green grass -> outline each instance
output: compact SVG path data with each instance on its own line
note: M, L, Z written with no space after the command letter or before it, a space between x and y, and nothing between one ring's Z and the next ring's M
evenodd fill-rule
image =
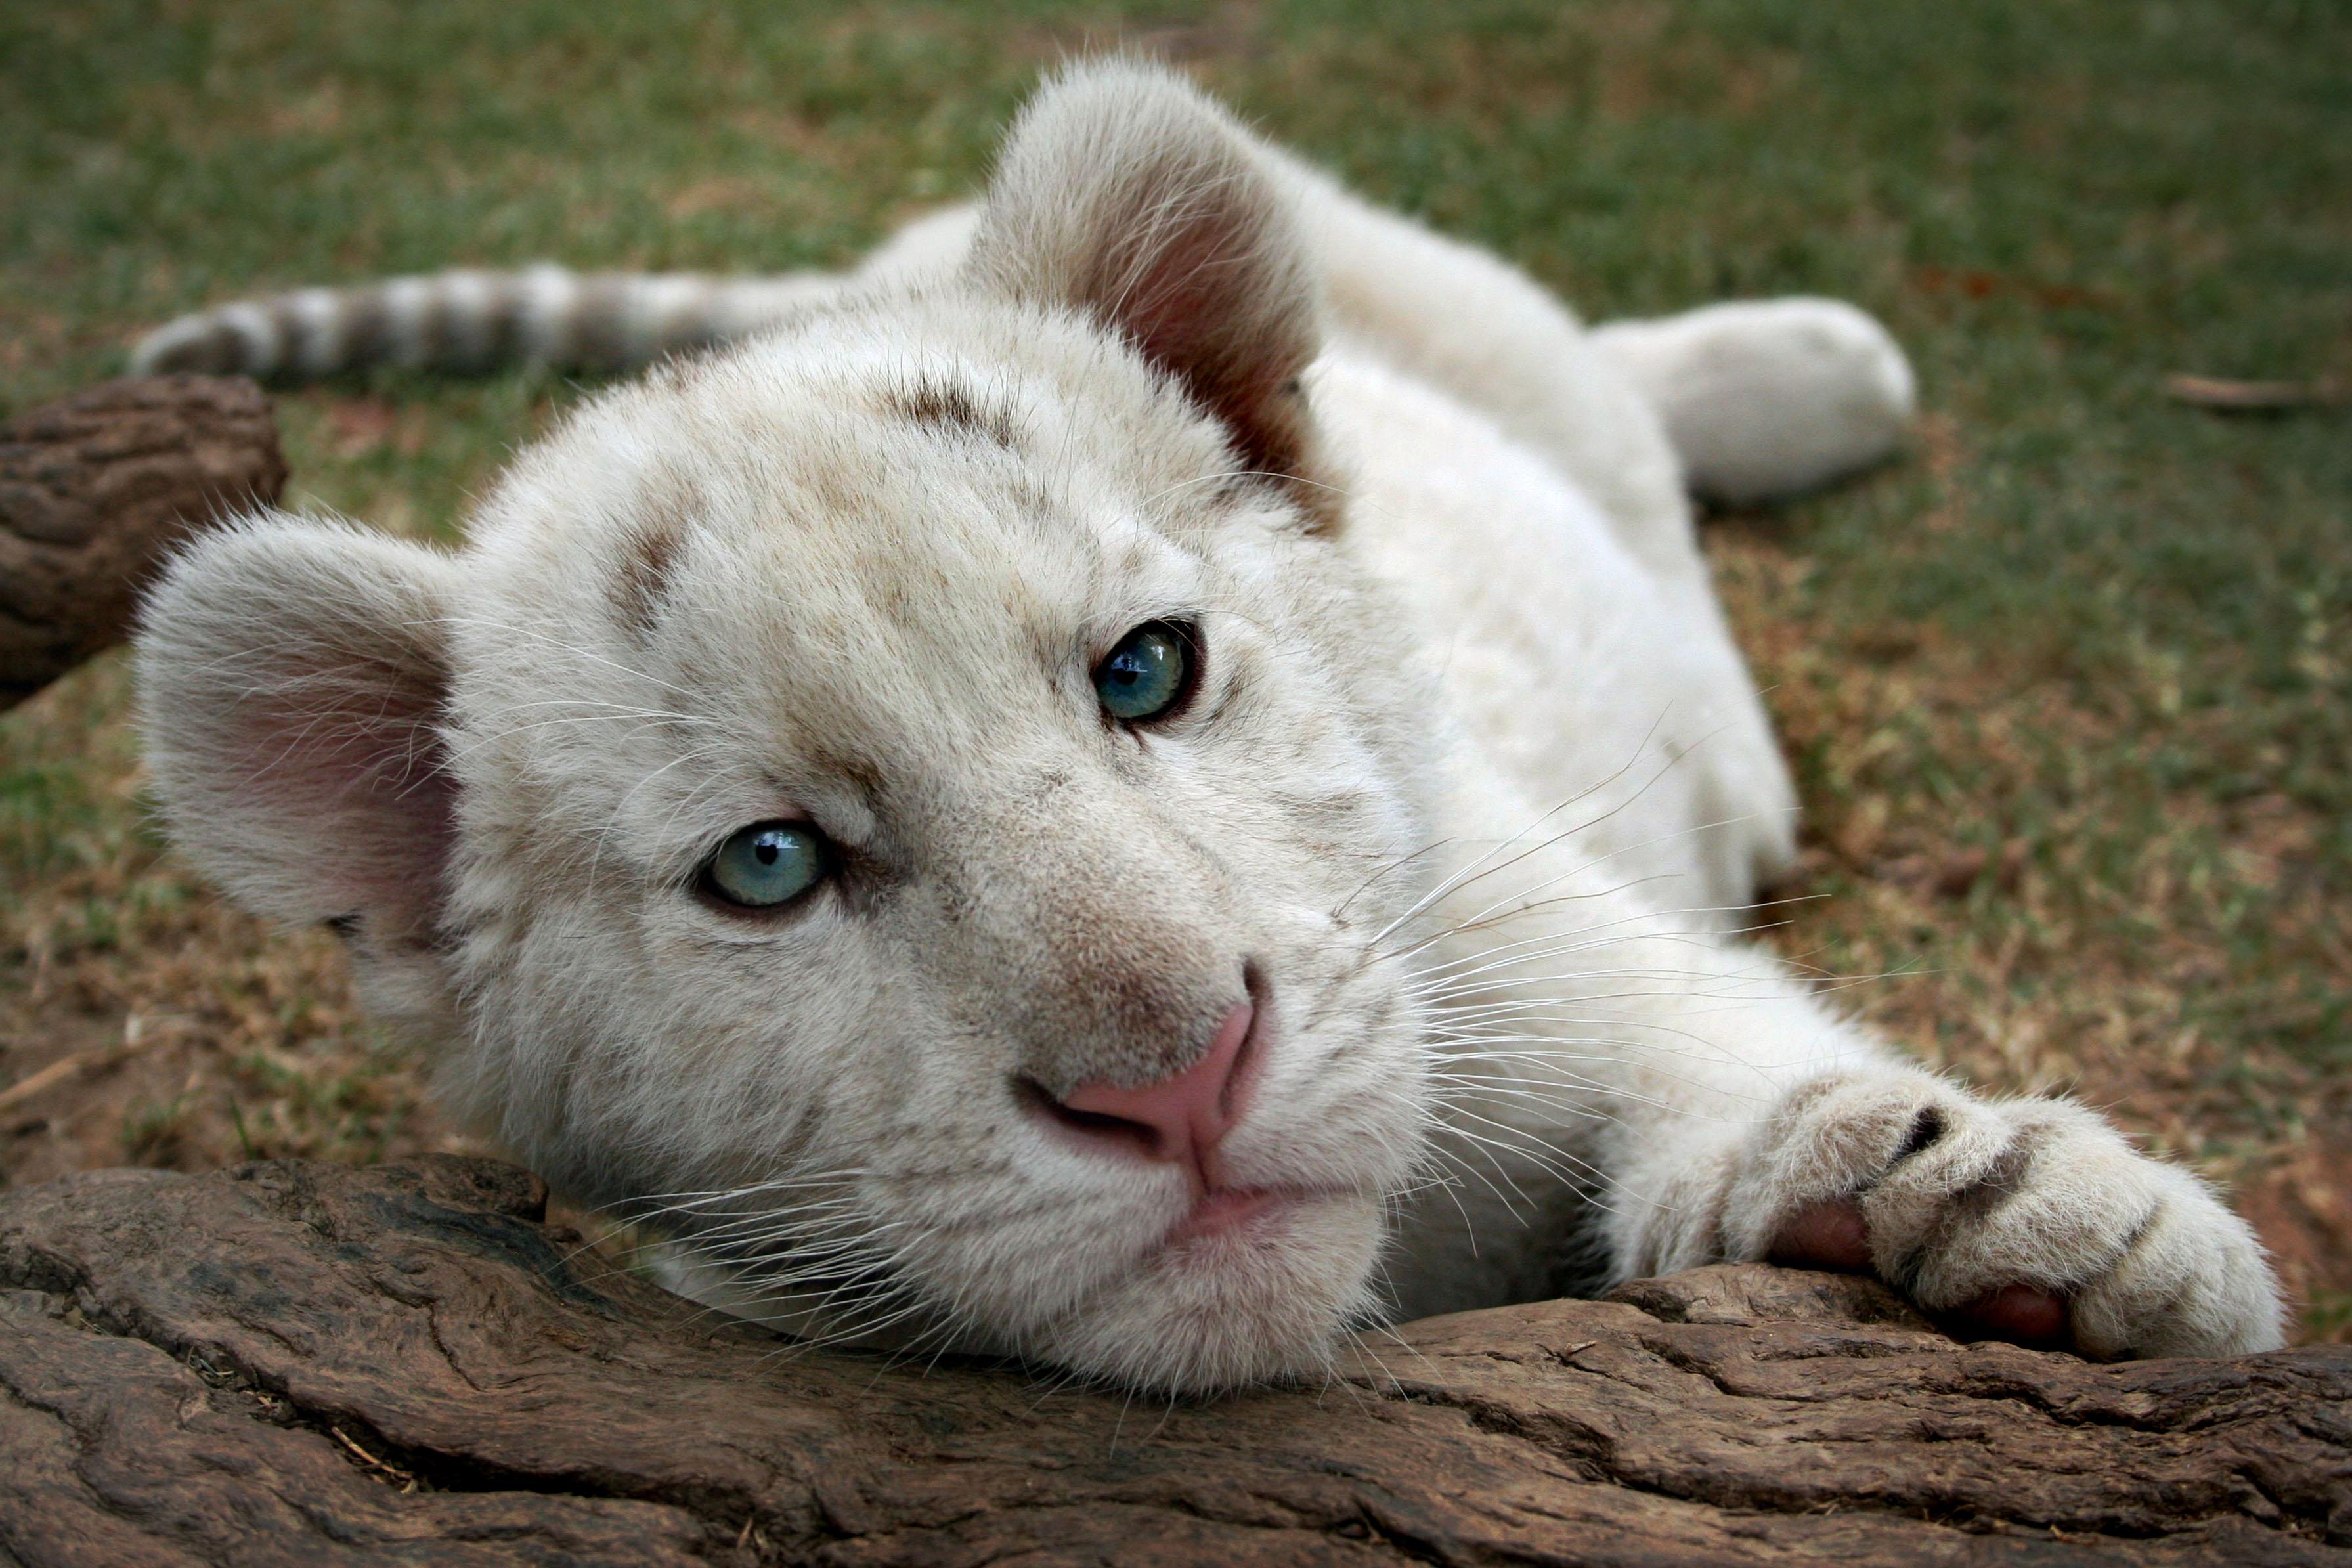
M2352 1262L2352 412L2227 419L2167 402L2165 374L2352 379L2352 10L2335 0L1971 0L1864 7L1795 0L1583 5L1319 0L1197 6L453 3L24 1L0 13L0 401L21 407L114 372L131 336L181 310L258 289L465 263L761 269L845 264L908 213L975 187L1002 121L1040 68L1068 52L1127 39L1173 56L1262 123L1377 195L1512 255L1597 316L1668 310L1727 295L1802 291L1850 297L1886 320L1917 361L1927 412L1913 457L1854 487L1716 531L1727 594L1799 758L1813 824L1808 904L1783 941L1839 970L1921 973L1856 995L1885 1026L1929 1054L2013 1087L2070 1081L2161 1142L2232 1176L2336 1331ZM119 669L99 668L0 722L0 879L38 892L0 915L0 1000L69 993L101 1020L198 973L139 956L155 944L215 942L236 1047L301 1050L365 1078L319 1037L347 1027L331 962L253 972L259 934L216 913L139 826ZM457 385L393 376L289 394L281 404L298 501L445 535L500 459L574 394L565 384L516 374ZM1952 895L1937 869L1973 847L2007 868ZM247 1070L242 1092L336 1116L334 1092L272 1089ZM193 1090L165 1142L233 1150L240 1138L192 1136ZM297 1023L272 1026L240 997L258 987Z

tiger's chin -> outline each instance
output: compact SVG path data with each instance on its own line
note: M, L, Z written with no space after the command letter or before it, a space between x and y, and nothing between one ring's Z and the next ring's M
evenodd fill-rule
M1386 1229L1378 1198L1359 1193L1238 1194L1206 1215L1197 1211L1128 1272L1046 1330L1034 1348L1038 1358L1106 1382L1169 1394L1198 1394L1263 1383L1324 1376L1333 1370L1342 1332L1374 1306L1370 1282Z

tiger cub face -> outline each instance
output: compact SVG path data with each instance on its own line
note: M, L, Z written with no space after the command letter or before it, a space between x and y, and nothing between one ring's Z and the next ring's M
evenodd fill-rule
M1387 1202L1413 1177L1427 1118L1423 1016L1397 934L1423 888L1401 858L1425 842L1431 759L1401 623L1350 559L1312 421L1316 292L1284 202L1221 114L1162 76L1097 68L1049 91L1017 127L968 263L953 280L845 300L761 340L601 397L515 464L455 555L284 516L255 518L183 556L152 603L139 647L154 778L182 844L254 907L345 930L377 1010L441 1037L441 1079L455 1106L572 1194L654 1215L734 1279L730 1300L817 1332L1015 1352L1130 1384L1188 1390L1317 1368L1368 1295Z

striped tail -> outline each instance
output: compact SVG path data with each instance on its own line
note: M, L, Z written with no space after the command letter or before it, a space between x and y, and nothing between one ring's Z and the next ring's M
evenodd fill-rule
M837 297L842 280L816 273L731 279L680 274L577 274L551 265L513 272L463 270L391 279L344 289L315 288L236 303L182 317L145 337L131 353L133 374L193 372L299 381L384 365L477 374L517 363L602 373L629 369L677 352L745 336Z

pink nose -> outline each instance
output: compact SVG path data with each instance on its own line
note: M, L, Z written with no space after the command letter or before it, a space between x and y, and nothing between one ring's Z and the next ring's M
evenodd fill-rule
M1072 1130L1120 1142L1155 1160L1188 1166L1202 1189L1214 1185L1208 1162L1214 1148L1241 1117L1246 1051L1255 1016L1254 1005L1244 1000L1227 1016L1206 1053L1190 1068L1169 1079L1133 1089L1101 1083L1082 1085L1058 1102L1059 1120Z

